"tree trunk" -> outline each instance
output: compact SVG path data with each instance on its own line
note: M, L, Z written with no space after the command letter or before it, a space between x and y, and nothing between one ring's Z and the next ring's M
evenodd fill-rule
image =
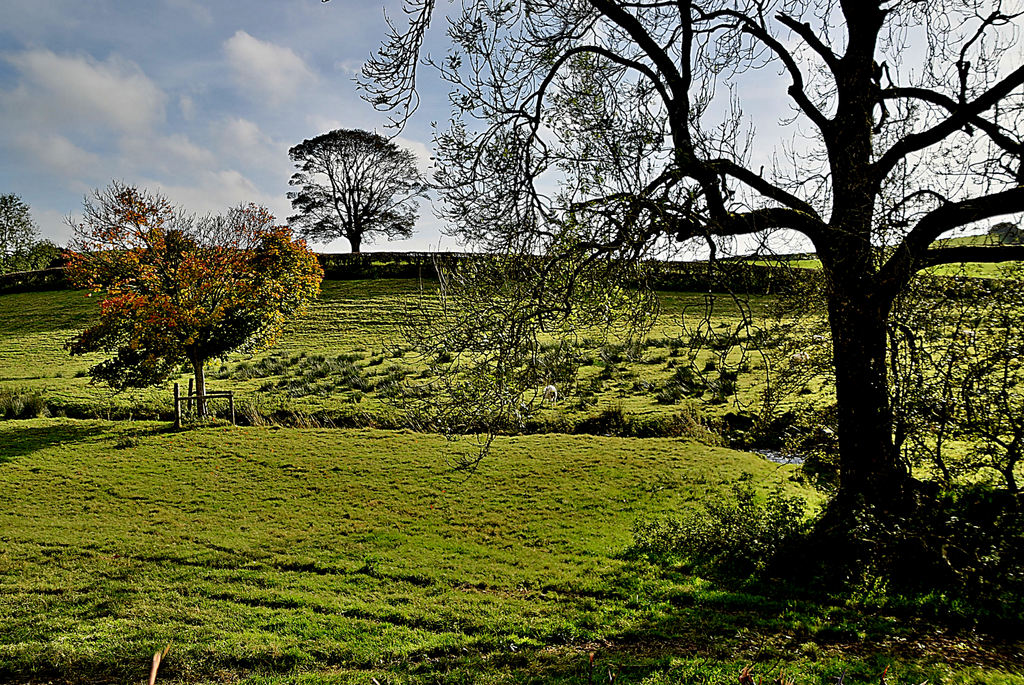
M360 253L361 242L362 238L362 234L360 233L349 234L348 239L350 243L352 253Z
M205 360L192 360L194 372L197 417L201 419L206 417L205 386Z
M863 295L850 295L839 293L829 297L829 315L833 341L838 409L840 487L836 503L842 511L851 512L862 508L865 504L879 507L880 511L890 511L902 507L909 475L900 461L893 440L893 417L888 395L886 357L887 346L886 325L889 307L873 303Z

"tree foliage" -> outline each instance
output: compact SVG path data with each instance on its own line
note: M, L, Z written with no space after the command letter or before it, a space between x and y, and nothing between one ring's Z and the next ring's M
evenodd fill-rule
M910 501L915 484L893 438L896 428L889 396L889 323L893 304L924 267L966 261L996 262L1024 258L1023 245L949 245L940 236L1000 219L1018 221L1024 209L1024 91L1018 36L1024 18L997 0L896 2L847 0L523 1L469 0L448 21L449 49L443 58L427 59L451 85L453 125L438 137L438 185L453 232L495 254L543 254L570 264L634 264L673 245L704 244L713 255L746 244L765 244L778 232L803 235L821 259L837 399L840 481L837 510L852 510L866 501L884 509ZM393 31L363 72L367 98L402 124L414 107L417 70L429 22L440 11L434 0L407 0L409 26ZM773 144L755 134L755 122L744 112L763 109L772 92L788 133ZM564 277L537 295L550 303L571 303L576 280Z
M411 237L417 214L417 198L424 197L428 186L418 169L414 154L380 135L362 130L338 129L304 141L288 150L297 170L289 182L300 189L288 195L297 214L288 220L308 240L324 243L340 238L348 239L353 252L359 252L363 241L377 238L402 239Z
M58 254L53 244L38 238L38 231L27 204L14 194L0 195L0 273L33 269L45 267Z
M67 344L72 354L102 352L110 356L92 368L91 375L118 390L157 384L170 378L187 362L195 373L197 396L205 395L204 364L209 360L236 351L254 351L272 345L284 322L318 294L322 273L315 256L301 240L294 240L286 227L274 226L274 218L263 206L242 205L218 216L196 217L175 206L159 194L116 182L85 199L83 220L73 224L74 237L67 255L69 280L77 286L104 293L98 323Z
M584 266L561 259L526 255L498 258L484 256L463 260L463 268L456 270L441 269L440 299L427 298L404 325L404 335L422 354L427 378L396 399L425 427L453 437L475 432L482 446L489 446L495 432L518 432L545 403L543 388L553 385L558 393L566 393L574 384L581 359L578 353L581 338L606 340L613 336L628 338L642 328L659 305L649 290L609 286L607 278L610 265L600 260ZM548 301L542 295L546 288L567 287L566 279L578 281L572 287L587 294L574 306ZM474 467L486 451L477 451L460 460L459 467ZM638 279L644 271L638 266L635 273Z

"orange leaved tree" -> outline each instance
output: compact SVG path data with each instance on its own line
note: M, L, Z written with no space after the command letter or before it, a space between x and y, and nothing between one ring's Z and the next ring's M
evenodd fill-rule
M66 345L72 354L103 352L109 357L91 368L91 376L118 389L151 386L167 380L185 363L194 371L199 416L205 415L205 362L235 351L256 351L272 344L286 319L298 312L319 293L322 271L314 255L302 240L293 240L288 227L274 226L274 218L265 208L252 204L239 206L222 215L197 217L171 204L164 196L117 182L85 198L83 220L71 223L74 234L67 256L69 278L74 285L104 293L98 323L80 334Z

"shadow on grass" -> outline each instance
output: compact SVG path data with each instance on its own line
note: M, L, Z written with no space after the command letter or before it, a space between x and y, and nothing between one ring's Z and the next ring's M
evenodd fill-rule
M630 627L607 636L606 659L635 666L637 679L648 676L651 668L669 677L665 682L687 682L701 673L674 672L668 665L681 662L751 666L756 674L775 676L782 670L802 673L797 682L835 681L846 675L844 683L877 682L887 666L897 667L903 676L889 683L933 681L944 666L1002 670L1018 660L1024 636L1024 620L976 620L963 616L945 615L925 598L873 597L870 592L857 590L835 595L782 578L754 582L707 580L690 575L682 566L673 568L632 561L605 577L609 588L648 603L648 610Z
M51 425L24 425L13 427L0 423L0 465L45 448L67 443L76 443L88 438L103 434L110 430L102 425L70 423Z

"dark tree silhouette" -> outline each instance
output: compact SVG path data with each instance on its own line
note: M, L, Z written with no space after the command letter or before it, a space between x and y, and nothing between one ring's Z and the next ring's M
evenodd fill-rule
M469 0L448 20L449 52L441 59L420 56L431 18L442 9L432 0L407 0L408 28L393 31L363 71L367 98L401 125L415 108L417 65L426 58L452 86L453 124L438 141L438 184L453 231L497 254L561 254L583 266L633 262L670 244L700 242L720 251L744 235L754 239L782 229L799 233L811 242L822 262L835 368L841 475L836 511L904 502L915 484L894 445L892 410L887 392L887 321L895 299L924 267L957 262L995 262L1024 258L1024 245L944 245L939 237L1001 217L1017 221L1024 210L1024 92L1018 39L1024 20L997 1L767 0L524 0L515 3ZM790 109L790 137L779 141L765 165L751 163L751 145L766 145L743 112L758 110L771 92ZM571 302L572 278L559 278L545 297Z
M417 198L424 197L428 186L418 169L413 153L377 134L361 130L338 129L304 141L289 150L289 155L298 170L289 182L300 190L287 194L297 214L289 218L289 222L304 237L313 242L324 243L340 238L348 239L353 252L359 252L364 239L369 241L381 236L391 239L409 238L412 234L418 207Z

